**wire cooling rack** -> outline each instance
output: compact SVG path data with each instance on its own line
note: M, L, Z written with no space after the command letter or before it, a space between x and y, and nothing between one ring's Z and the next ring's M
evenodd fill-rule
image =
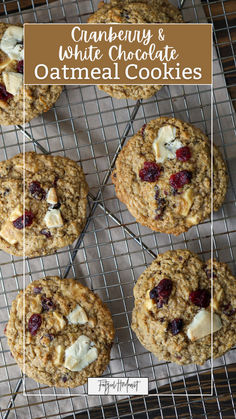
M154 97L146 101L119 101L111 98L93 86L68 86L54 107L44 115L34 119L24 130L21 126L1 127L0 146L0 159L10 158L22 150L24 138L27 150L64 155L77 161L82 165L90 187L88 217L84 231L74 246L59 250L55 255L38 258L25 259L27 282L48 275L70 276L75 277L98 293L111 309L116 330L115 344L112 350L110 364L104 375L115 377L149 377L150 391L155 396L122 400L118 397L86 397L86 386L70 390L50 389L25 377L25 395L23 394L22 375L10 353L4 333L12 301L23 286L23 260L0 252L0 267L0 368L1 418L122 418L128 418L199 417L235 417L234 399L235 381L232 374L232 367L236 361L235 348L214 363L214 375L213 380L214 400L208 395L210 386L210 362L201 367L194 366L182 367L159 361L142 347L131 330L130 323L133 304L132 289L138 277L158 253L177 248L187 248L197 253L204 261L210 257L210 242L211 228L209 220L192 228L188 232L177 237L154 233L135 222L123 204L116 199L110 176L118 153L125 141L147 121L162 115L171 115L194 124L210 136L211 132L210 86L166 86ZM214 232L213 243L215 256L228 264L235 273L236 230L235 203L235 167L236 157L235 134L235 115L232 102L227 91L221 59L221 48L226 46L224 60L231 60L235 69L232 34L235 24L231 7L234 1L215 1L205 0L204 5L209 21L223 21L223 28L215 28L213 115L214 141L220 148L227 162L230 178L228 193L224 204L214 217ZM86 22L90 13L97 9L97 1L85 0L61 0L57 1L41 0L3 0L0 5L1 20L11 22ZM206 22L206 16L201 3L196 0L187 0L180 3L185 22ZM227 37L222 44L219 40L220 29ZM217 383L223 383L225 398ZM232 81L233 74L230 69L229 74ZM198 397L191 397L194 392Z

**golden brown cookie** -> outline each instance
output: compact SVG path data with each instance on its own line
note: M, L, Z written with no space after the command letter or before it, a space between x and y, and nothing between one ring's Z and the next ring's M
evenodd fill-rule
M201 365L211 357L211 329L213 333L213 357L216 358L222 355L236 344L235 330L236 326L236 281L226 264L213 260L213 297L211 297L211 259L205 264L194 254L186 250L179 250L167 252L158 256L155 260L143 273L138 280L134 288L135 305L132 318L132 327L142 345L160 359L184 365L194 363ZM211 327L211 307L213 307L212 328Z
M147 226L156 231L178 235L186 231L192 226L198 224L210 216L211 210L211 149L209 140L200 130L187 123L171 117L160 117L148 123L133 136L123 148L118 157L112 178L118 198L126 204L131 214L143 225ZM224 202L227 186L227 178L226 167L219 150L214 145L213 184L213 207L216 212Z
M133 24L138 23L157 23L161 22L166 23L170 23L174 22L179 23L183 21L179 10L173 6L168 1L150 0L142 0L138 1L134 0L127 0L123 1L119 0L112 0L108 3L100 2L100 8L89 18L88 23L129 23ZM154 95L157 91L161 89L162 85L98 85L99 89L103 90L110 95L118 99L123 99L123 98L136 100L141 99L146 99Z
M24 122L28 122L35 117L51 108L61 94L62 86L41 85L35 86L26 86L23 88L24 55L23 44L23 27L20 25L12 25L4 23L0 23L0 124L4 125L21 124ZM23 114L23 110L25 110L25 120ZM25 102L24 100L25 93Z
M25 254L30 257L50 254L63 247L73 243L82 231L86 218L86 209L88 188L82 168L76 162L64 157L38 154L33 152L26 152L24 162L24 154L19 154L9 160L0 162L0 249L17 256L23 255L25 249ZM25 248L22 243L25 236Z
M20 292L12 304L9 321L5 331L12 354L21 369L25 369L25 373L36 381L50 386L63 387L74 387L84 384L88 377L96 377L102 374L110 360L110 352L114 337L114 329L110 311L97 295L74 279L61 279L57 277L48 277L33 282L24 290ZM25 335L24 332L24 321L25 323Z

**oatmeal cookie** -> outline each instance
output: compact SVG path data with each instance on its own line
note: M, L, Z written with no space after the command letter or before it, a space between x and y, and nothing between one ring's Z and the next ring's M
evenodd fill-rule
M81 167L76 162L64 157L38 154L33 152L25 152L25 171L24 167L24 154L19 154L9 160L0 162L0 249L17 256L23 255L25 250L25 255L30 257L50 254L67 245L72 244L82 231L86 217L86 211L88 187ZM22 242L25 236L25 249Z
M50 386L63 387L74 387L84 384L88 377L96 377L102 374L110 360L110 352L114 337L114 328L110 312L97 295L74 279L61 279L57 277L49 277L32 282L24 291L20 292L12 304L9 321L5 331L12 354L21 369L30 377L36 381ZM24 351L25 353L25 366L24 363Z
M167 252L158 256L155 260L143 273L138 280L134 288L135 305L132 317L132 327L142 345L160 359L183 365L193 363L203 365L211 356L211 335L213 344L213 357L216 358L222 355L236 344L235 330L236 326L236 281L226 264L213 260L213 296L211 296L211 259L205 264L194 254L186 250L179 250ZM211 334L211 306L213 308L212 335Z
M156 0L127 0L123 1L119 0L112 0L108 3L100 2L100 8L89 18L88 23L134 23L172 23L174 22L179 23L183 22L181 15L178 9L171 5L168 1ZM99 89L118 99L131 99L135 100L142 99L146 99L154 95L157 91L161 89L162 85L98 85Z
M186 231L192 226L198 224L209 216L211 212L211 147L208 138L198 129L187 123L171 117L160 117L150 122L136 133L121 150L116 162L116 166L112 176L118 198L127 205L130 212L142 225L147 226L152 230L177 235ZM216 212L224 201L227 188L227 176L226 167L219 150L214 145L213 180L213 207Z
M0 23L0 124L5 125L20 124L28 122L38 115L46 111L51 108L61 94L62 86L45 85L31 86L26 86L23 88L24 55L23 46L23 27L20 25L12 25L4 23ZM23 116L24 103L24 94L25 92L25 122Z

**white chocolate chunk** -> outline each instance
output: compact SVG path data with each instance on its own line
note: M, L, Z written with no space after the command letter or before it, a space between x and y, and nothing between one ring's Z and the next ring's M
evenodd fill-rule
M216 298L211 298L210 304L210 308L211 306L215 312L216 311L219 309L219 304Z
M7 92L8 92L15 96L20 90L23 84L23 75L19 73L13 72L3 72L3 79Z
M57 365L61 365L63 361L64 355L64 349L62 345L59 345L55 348L56 352L56 356L54 360L54 364Z
M86 335L81 335L71 346L67 348L65 352L65 356L64 367L72 371L80 371L96 360L98 356L98 352L96 347L93 345L95 345Z
M183 216L187 216L192 206L194 199L194 195L193 188L188 188L184 193L179 196L177 196L176 203L177 207L176 208L176 213L177 213Z
M14 209L10 214L9 219L10 221L14 221L15 220L23 215L23 210L22 205L18 205L18 206L14 208Z
M219 311L219 303L223 295L223 289L221 288L218 292L218 294L217 292L211 300L210 304L211 308L212 306L214 311Z
M57 204L58 200L56 192L56 189L54 188L50 188L47 194L47 201L49 204L53 204L53 205Z
M56 209L48 210L44 218L45 223L48 228L53 228L62 227L63 225L63 221L60 210Z
M78 304L75 308L67 317L69 323L74 324L84 324L88 322L88 318L86 313L84 309Z
M176 150L182 147L183 145L179 140L175 139L176 133L176 128L167 124L159 129L157 138L154 141L152 146L154 151L155 156L158 163L162 163L167 159L172 159L176 158Z
M148 290L146 294L145 303L145 305L146 309L150 311L151 310L155 307L155 303L153 298L152 300L150 297L150 290Z
M189 339L193 342L204 337L221 329L222 325L222 323L220 317L215 313L213 313L212 329L211 326L211 313L205 309L201 309L195 316L193 320L188 327L187 331L187 335Z
M16 234L15 229L11 221L7 221L7 222L3 224L2 228L0 231L0 236L6 241L12 245L16 244L18 240Z
M0 231L0 236L6 241L12 245L16 244L21 238L22 237L22 233L14 227L13 223L12 222L23 215L22 205L18 205L10 214L8 218L9 218L2 226L1 230Z
M4 32L0 45L0 49L12 59L15 60L19 61L24 59L24 53L23 44L21 44L23 41L23 28L21 27L15 26L11 26Z
M59 330L63 329L65 327L66 323L67 322L63 319L64 318L57 313L58 312L53 312L53 316L55 319L55 321L57 325Z
M72 371L76 371L76 367L78 367L78 361L74 356L70 355L69 355L65 357L64 367L71 370Z
M90 319L89 318L88 325L90 328L94 328L96 324L95 320L94 319L94 318Z
M188 226L190 226L195 225L199 223L200 219L198 214L195 214L195 215L187 217L187 220L186 218Z
M1 71L8 66L11 62L12 61L11 58L4 54L0 52L0 69Z

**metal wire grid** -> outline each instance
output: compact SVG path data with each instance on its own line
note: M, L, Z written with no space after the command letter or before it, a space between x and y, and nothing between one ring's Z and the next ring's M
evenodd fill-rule
M158 393L160 385L167 383L171 391L175 380L183 380L183 389L190 418L192 416L194 400L190 396L192 391L188 388L187 379L193 373L197 376L199 384L199 396L202 403L202 413L206 414L204 390L201 386L201 372L209 371L209 362L202 369L196 366L180 367L157 360L140 345L130 328L130 318L133 305L132 291L134 283L156 254L170 249L187 248L196 252L204 259L210 258L210 225L207 221L176 238L170 235L156 234L136 223L124 206L116 199L110 179L110 174L118 152L124 143L143 123L160 115L173 115L195 124L210 135L211 126L210 99L210 86L191 86L165 87L153 98L145 102L117 101L92 87L68 86L53 109L30 123L25 131L20 127L1 128L0 152L2 159L9 158L22 150L24 134L26 141L26 149L63 155L73 158L82 164L90 187L88 220L84 232L75 245L58 251L55 255L26 260L27 282L47 275L74 276L97 292L111 309L116 330L116 339L106 376L148 376L153 389ZM90 419L92 406L100 405L102 417L121 417L125 415L119 411L120 401L118 397L70 397L78 393L78 389L70 390L50 389L26 378L26 397L22 394L21 374L10 354L3 331L12 301L22 287L22 258L16 258L1 252L0 258L1 262L0 271L1 278L0 303L3 320L0 324L1 346L1 364L0 385L2 389L1 417L31 418L60 417L70 414L75 417L74 412L86 411ZM235 131L235 116L231 101L226 92L222 68L216 55L214 60L216 87L214 91L214 141L221 149L227 161L230 175L230 184L226 200L221 210L215 215L214 232L214 250L216 257L234 267L236 242L235 225L235 187L233 183L235 171L234 163L235 153L234 137ZM36 7L33 0L31 10L21 10L20 1L14 1L18 9L16 14L7 14L10 1L2 1L8 22L22 21L53 22L86 22L88 14L97 9L97 3L88 0L47 2L45 7ZM200 3L188 0L183 7L183 14L188 16L187 20L200 22L205 20ZM224 366L231 394L230 380L227 374L227 363L235 362L235 350L231 350L214 367ZM165 404L159 395L156 400L160 417L164 414ZM106 416L105 406L108 401L115 402L113 415ZM151 414L143 397L141 411L148 419ZM173 392L172 399L175 414L178 418L178 399ZM136 410L133 399L129 398L129 412L132 416ZM81 393L86 392L86 386L79 389ZM226 30L230 33L231 29L226 22ZM219 415L222 408L218 400ZM213 5L207 1L209 9Z

